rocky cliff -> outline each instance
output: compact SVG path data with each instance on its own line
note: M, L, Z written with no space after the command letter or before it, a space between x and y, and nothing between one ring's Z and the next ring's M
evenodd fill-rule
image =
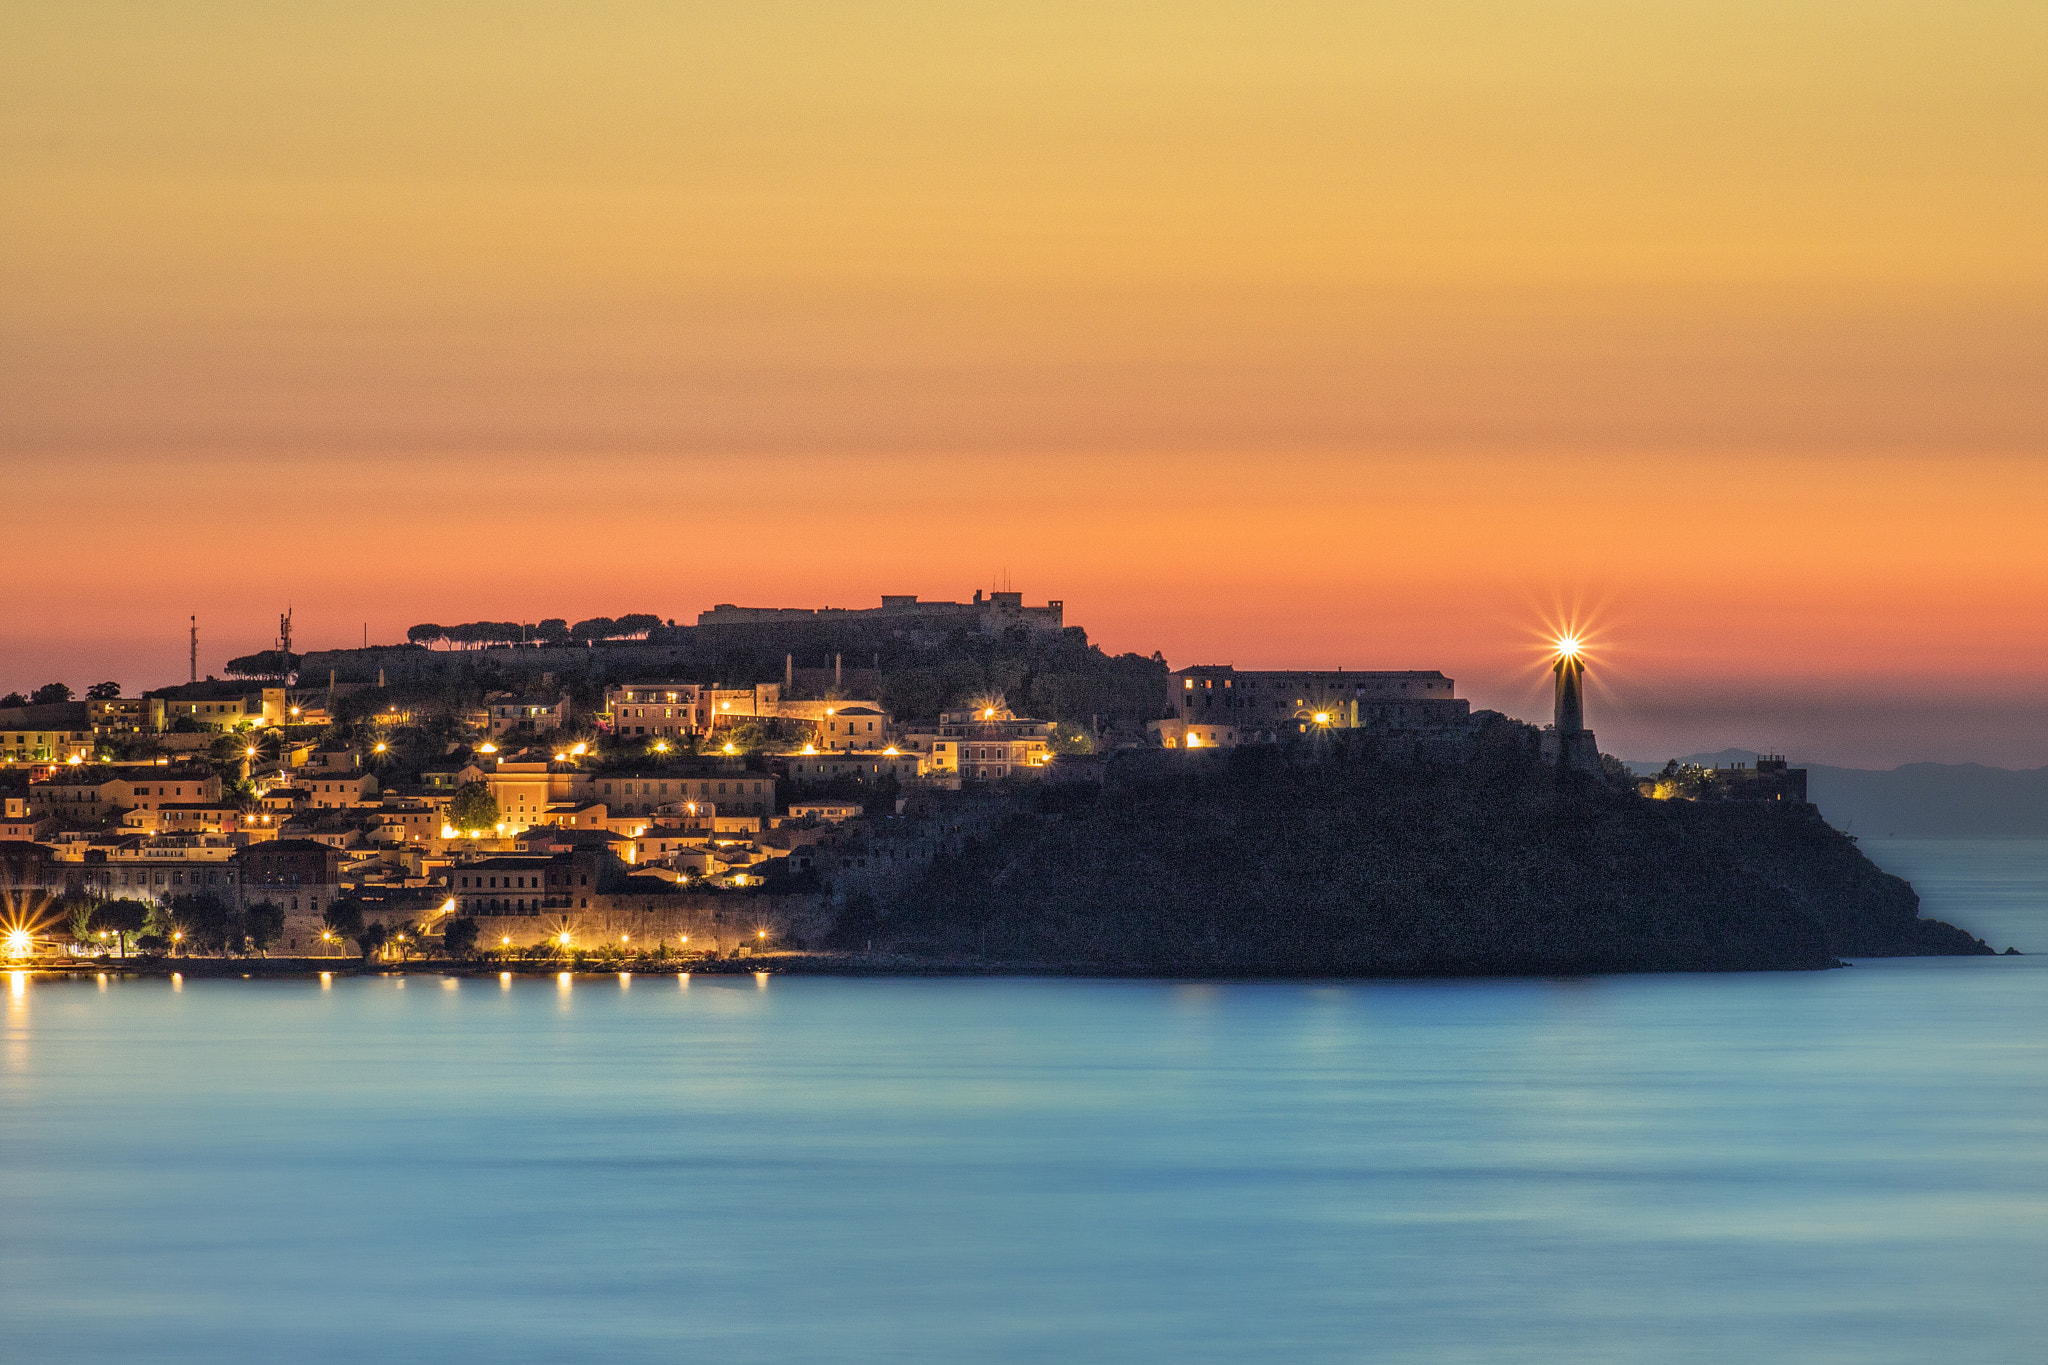
M1988 947L1949 925L1920 919L1912 887L1875 867L1809 806L1654 802L1581 774L1560 773L1534 760L1524 735L1504 731L1484 741L1467 761L1436 766L1389 762L1361 753L1245 749L1092 793L1054 793L960 855L942 860L895 906L854 908L848 932L912 951L979 954L1092 969L1203 973L1413 975L1821 968L1845 956L1989 953Z

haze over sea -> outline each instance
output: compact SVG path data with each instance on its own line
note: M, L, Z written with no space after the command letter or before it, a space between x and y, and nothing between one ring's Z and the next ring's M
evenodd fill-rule
M2003 1362L2039 1359L2048 1333L2048 956L1877 961L1835 972L1408 983L1262 983L614 976L538 979L375 977L316 982L11 978L0 1050L0 1352L10 1361L1074 1360ZM2048 846L1865 843L1882 864L1914 874L1930 912L2022 950L2048 950Z

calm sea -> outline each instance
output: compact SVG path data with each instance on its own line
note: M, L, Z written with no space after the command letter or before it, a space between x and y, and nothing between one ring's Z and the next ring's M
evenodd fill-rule
M6 979L0 1057L0 1360L41 1361L827 1361L2034 1362L2048 1350L2048 957L1880 962L1824 973L1387 984L1250 984L580 976L569 980L375 978L304 982ZM2048 857L2040 846L1878 848L1880 862L1914 867L1930 907L1999 942L2048 948Z

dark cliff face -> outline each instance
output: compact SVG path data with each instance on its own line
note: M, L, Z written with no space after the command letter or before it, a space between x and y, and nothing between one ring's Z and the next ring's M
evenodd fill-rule
M1230 973L1455 974L1819 968L1843 956L1989 952L1958 929L1917 918L1917 897L1905 883L1880 871L1808 808L1653 802L1532 761L1520 744L1496 744L1455 768L1398 765L1338 754L1310 762L1272 750L1245 750L1208 761L1197 772L1122 786L1012 821L961 857L943 861L875 927L903 946L1129 970Z

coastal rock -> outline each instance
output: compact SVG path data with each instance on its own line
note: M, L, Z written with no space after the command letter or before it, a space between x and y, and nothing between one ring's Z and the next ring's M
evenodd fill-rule
M1108 787L1099 797L1052 795L1037 814L1017 816L958 856L943 860L881 920L882 936L911 950L1025 958L1096 970L1113 962L1156 972L1218 974L1449 975L1826 968L1845 956L1990 953L1989 947L1947 924L1919 919L1912 887L1877 868L1808 805L1661 802L1538 762L1510 735L1461 763L1435 766L1380 761L1366 755L1249 749L1219 755L1182 773Z

